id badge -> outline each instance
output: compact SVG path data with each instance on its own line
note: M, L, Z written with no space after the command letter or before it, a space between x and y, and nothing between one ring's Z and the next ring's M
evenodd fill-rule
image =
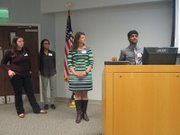
M52 53L48 53L49 56L52 56Z
M137 57L142 57L142 55L143 54L139 53L138 52Z
M24 56L28 56L27 52L26 54L25 52Z
M80 51L84 54L88 52L85 50Z

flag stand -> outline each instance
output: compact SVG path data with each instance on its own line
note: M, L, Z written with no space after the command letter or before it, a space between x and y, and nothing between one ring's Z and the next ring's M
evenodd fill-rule
M74 93L73 93L69 102L68 105L69 108L75 108L77 106L75 106Z

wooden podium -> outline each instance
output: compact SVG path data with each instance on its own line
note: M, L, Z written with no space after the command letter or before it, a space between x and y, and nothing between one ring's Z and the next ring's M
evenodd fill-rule
M180 65L105 65L104 69L103 78L103 86L102 99L103 103L102 110L102 130L103 135L180 135Z

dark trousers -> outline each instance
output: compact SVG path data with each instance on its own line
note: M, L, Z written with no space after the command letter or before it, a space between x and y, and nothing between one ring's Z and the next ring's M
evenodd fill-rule
M32 88L32 86L31 77L29 76L25 76L15 75L11 80L12 85L15 93L15 105L17 112L17 114L24 113L24 110L22 98L22 91L24 87L25 94L26 93L29 100L29 101L34 113L39 113L40 111L40 107L37 102L34 95Z

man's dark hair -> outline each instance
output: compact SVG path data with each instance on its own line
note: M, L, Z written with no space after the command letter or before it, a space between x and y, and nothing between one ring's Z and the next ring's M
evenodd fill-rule
M136 34L138 37L138 32L136 30L133 30L129 31L127 35L128 37L129 39L132 34Z

